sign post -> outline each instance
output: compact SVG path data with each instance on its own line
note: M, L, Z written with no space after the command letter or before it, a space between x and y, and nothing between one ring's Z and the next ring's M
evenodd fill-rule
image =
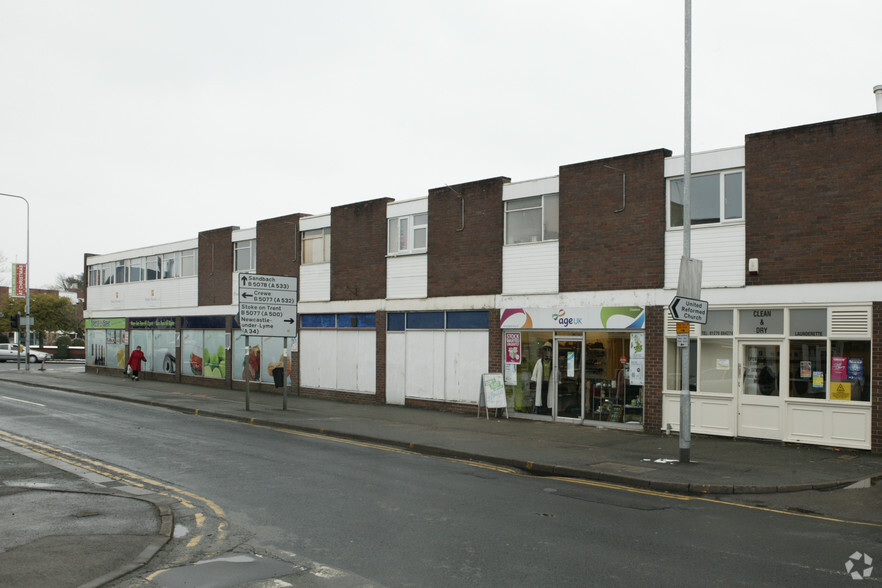
M287 411L287 373L289 352L287 348L288 338L297 338L297 302L298 294L296 277L253 274L241 274L239 280L239 309L238 318L240 327L246 338L246 348L248 348L248 337L252 335L264 337L282 337L286 352L286 360L283 364L284 387L283 392L283 409ZM250 370L246 369L246 411L250 410L250 383L247 376Z

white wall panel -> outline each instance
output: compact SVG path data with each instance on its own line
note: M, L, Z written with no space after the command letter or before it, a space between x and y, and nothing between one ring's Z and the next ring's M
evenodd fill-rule
M357 355L358 359L357 370L357 391L367 393L376 394L376 331L356 331L357 339Z
M335 388L339 390L353 391L358 390L358 340L356 331L336 331L336 348L335 352L336 364L336 377Z
M444 390L443 386L445 354L444 337L444 331L407 331L406 336L406 393L408 397L437 400L444 400Z
M427 254L418 255L405 255L387 258L387 299L427 298Z
M489 334L485 331L447 331L445 344L446 354L445 386L444 395L447 402L470 403L477 404L480 391L481 375L488 372L489 342Z
M305 387L332 390L343 390L353 392L376 393L376 335L374 331L338 330L307 330L301 331L301 385Z
M543 293L557 293L559 288L559 243L555 241L537 243L522 244L503 247L503 295Z
M300 278L298 282L300 301L326 301L330 300L330 263L323 264L308 264L300 266Z
M386 401L390 404L404 405L406 392L405 369L405 352L406 336L404 332L387 332L386 349Z
M88 311L94 312L151 309L170 309L197 306L198 298L198 277L157 280L98 286L89 286L88 291Z
M747 265L745 227L744 223L736 223L710 227L693 227L691 233L691 254L693 258L702 260L702 287L743 287L745 283L745 275ZM665 239L665 289L676 289L678 284L680 260L683 252L683 230L668 230Z

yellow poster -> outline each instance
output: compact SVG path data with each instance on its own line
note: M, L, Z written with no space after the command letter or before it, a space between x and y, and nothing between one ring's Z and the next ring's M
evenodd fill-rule
M831 388L830 395L832 400L851 400L851 382L831 382Z

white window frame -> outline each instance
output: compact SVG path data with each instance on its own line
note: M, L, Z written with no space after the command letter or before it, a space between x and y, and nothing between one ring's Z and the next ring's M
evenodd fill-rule
M426 253L428 241L428 212L401 216L388 219L387 226L387 253L391 256ZM417 247L415 242L420 234L424 245Z
M249 239L251 240L238 241L234 243L234 271L241 272L248 272L256 270L256 239Z
M180 277L194 277L198 275L198 260L197 249L190 249L181 252L181 260Z
M696 223L694 219L690 226L709 226L736 223L744 223L745 207L745 168L735 168L691 175L693 182L690 197L691 203L695 202L694 180L698 178L704 178L716 175L719 179L719 201L718 205L719 217L716 221ZM741 206L739 215L727 218L726 207L726 177L739 173L741 177ZM683 229L683 223L672 225L672 186L674 182L683 181L684 176L676 176L668 179L666 183L667 195L666 201L667 213L666 222L668 229Z
M555 241L559 240L559 193L549 193L513 199L504 201L504 219L505 223L504 232L504 241L506 246L511 245L517 245L525 243ZM510 223L509 219L511 214L520 213L529 210L535 210L537 209L541 210L539 233L535 239L512 241L509 236ZM558 220L558 224L556 228L556 235L552 236L547 235L546 221L548 206L546 202L549 197L553 197L557 200ZM522 208L510 209L510 206L515 203L525 204L525 200L538 199L539 205Z
M331 227L320 228L301 231L301 264L306 265L325 263L330 263ZM321 241L321 259L308 260L306 257L308 250L312 251L311 247L307 245L307 242L314 242Z

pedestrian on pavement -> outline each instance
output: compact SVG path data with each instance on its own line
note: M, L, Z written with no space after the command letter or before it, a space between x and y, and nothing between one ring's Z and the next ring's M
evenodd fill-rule
M132 373L132 381L139 381L139 374L141 367L141 361L146 362L147 359L140 346L138 346L132 353L128 361L128 365L131 367Z

